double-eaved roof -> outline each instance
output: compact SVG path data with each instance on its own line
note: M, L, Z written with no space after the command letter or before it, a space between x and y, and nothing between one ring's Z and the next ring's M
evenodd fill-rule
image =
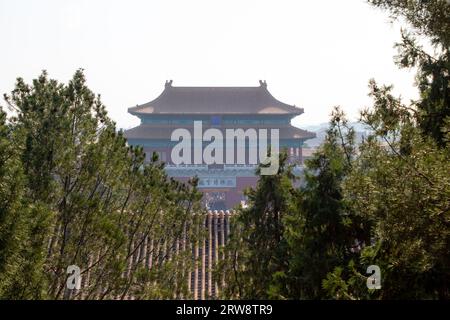
M133 107L128 109L129 113L138 116L143 116L153 114L170 114L174 115L191 114L221 114L225 115L242 114L255 114L290 115L295 116L303 113L303 109L279 101L273 97L267 89L266 81L260 81L260 86L254 87L176 87L172 86L172 81L166 81L165 90L155 99L147 103Z

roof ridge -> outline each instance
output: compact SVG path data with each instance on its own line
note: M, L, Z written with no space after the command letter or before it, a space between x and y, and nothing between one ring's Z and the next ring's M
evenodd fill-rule
M155 114L178 114L182 113L205 114L219 113L230 114L285 114L298 115L303 113L303 109L282 102L276 99L267 89L267 83L260 80L260 86L237 87L229 86L212 86L208 87L202 86L182 86L176 87L172 86L172 80L166 82L165 87L161 94L155 99L147 103L135 107L129 108L129 112L134 115Z

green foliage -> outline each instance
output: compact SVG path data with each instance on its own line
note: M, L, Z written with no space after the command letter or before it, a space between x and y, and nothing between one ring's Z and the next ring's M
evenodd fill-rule
M391 94L392 86L380 86L373 80L369 81L370 95L374 101L374 106L361 112L361 121L373 131L359 146L354 146L352 129L348 128L342 112L338 108L334 110L326 141L306 165L304 180L300 189L289 193L291 197L282 199L290 210L281 221L282 238L276 243L283 244L282 256L278 263L282 268L272 269L257 265L268 261L259 258L255 250L263 257L269 254L266 246L251 249L251 254L246 253L249 247L242 241L233 245L236 268L232 284L243 289L245 294L231 297L273 297L291 299L450 299L450 165L450 106L449 91L450 69L450 4L443 0L426 1L418 0L368 0L372 5L390 12L394 19L400 18L409 24L408 30L403 30L395 59L400 68L416 68L420 98L407 105ZM369 265L378 265L381 270L381 290L368 289L366 285L367 276L366 271ZM240 232L262 230L255 227L255 219L241 220ZM258 215L265 201L257 204L251 202L246 211ZM419 41L428 40L434 52L427 53ZM270 238L273 232L259 236Z
M448 18L450 14L450 6L446 0L367 0L371 5L389 12L393 18L403 18L408 22L417 34L424 36L430 39L432 43L441 43L448 47L450 44L450 22Z
M357 201L352 201L353 209L373 222L372 234L373 244L363 250L362 255L370 257L371 264L382 266L384 283L380 294L381 298L449 298L450 259L449 249L450 243L450 183L449 150L438 147L434 141L421 134L421 130L411 124L413 120L404 119L385 112L384 108L380 107L363 114L363 121L374 128L375 135L362 145L353 171L344 185L347 197ZM381 105L388 101L389 92L384 92L381 96L377 95L375 105ZM396 123L387 130L379 130L386 122ZM385 118L381 125L373 119Z
M445 143L445 137L449 129L443 125L450 119L450 96L449 92L450 76L450 4L444 0L423 1L419 0L398 0L394 1L382 0L368 0L372 5L389 11L394 18L402 18L410 24L411 28L407 31L403 30L401 42L396 44L398 54L395 59L400 68L417 68L416 80L420 94L420 99L412 104L418 124L424 134L432 137L442 148ZM417 40L424 37L430 41L434 51L429 54Z
M394 18L404 18L411 26L410 31L402 31L402 42L396 45L399 52L395 62L402 68L417 68L417 83L421 98L407 106L391 94L392 86L378 86L373 79L370 83L370 95L374 100L373 108L363 111L361 121L372 128L373 133L360 147L351 172L343 185L345 196L354 211L371 222L371 243L360 252L359 262L363 265L377 264L382 269L382 290L368 294L355 284L355 279L361 276L358 271L346 266L347 274L338 276L337 272L324 283L329 291L336 296L341 293L359 298L404 299L450 298L449 268L450 262L450 190L449 143L450 102L449 98L450 42L450 5L445 1L400 1L369 0L372 5L390 11ZM416 39L425 36L431 43L434 49L433 54L427 53Z
M287 153L281 153L279 157L279 169L277 175L267 175L261 176L255 189L250 189L247 193L249 206L245 208L239 208L232 224L230 240L225 252L227 258L223 263L222 270L226 275L226 287L222 296L230 298L253 299L263 299L274 298L278 293L274 286L278 285L277 277L284 275L288 268L286 258L288 254L288 246L286 240L283 236L284 232L284 221L294 208L292 200L295 194L292 182L293 176L287 162Z
M322 282L330 271L341 265L345 265L356 256L356 251L368 241L368 222L355 214L343 199L342 183L350 171L355 151L353 139L354 133L348 124L340 108L335 108L325 142L315 154L312 159L307 162L304 174L305 183L300 189L298 200L298 206L287 222L286 232L285 236L290 245L289 272L287 276L289 283L286 287L287 291L284 296L300 299L318 299L327 297L327 292L322 289Z
M285 299L450 299L450 119L449 85L450 75L450 5L445 0L369 0L369 4L387 11L410 25L403 33L395 61L402 68L416 68L420 98L407 105L391 94L392 86L380 86L373 79L368 83L374 106L363 111L361 121L373 130L358 147L354 143L354 134L340 108L334 110L325 142L306 166L301 185L297 187L285 154L280 154L280 168L276 175L261 176L255 189L248 190L249 207L239 207L232 221L230 240L223 253L224 259L220 267L220 293L223 298ZM144 163L144 150L127 146L125 139L108 117L101 100L88 89L82 71L78 71L66 86L48 78L45 72L30 85L19 79L13 92L4 98L17 115L9 119L0 110L0 299L67 299L188 298L187 271L192 265L192 253L185 244L201 238L202 215L191 214L200 210L195 178L188 186L169 179L155 155L150 163ZM66 290L66 267L73 264L80 266L85 280L83 291ZM370 264L381 267L381 290L368 290L366 269ZM433 52L427 52L418 40L430 41ZM148 253L153 257L153 268L148 268Z
M199 193L193 180L190 186L182 184L168 178L164 171L164 165L156 159L147 165L142 148L128 146L122 132L117 132L114 124L108 117L99 96L95 96L86 86L83 72L79 69L68 84L64 85L48 78L45 72L29 86L20 78L10 96L5 96L8 106L17 112L7 127L2 113L1 133L2 185L0 194L2 198L0 268L4 270L0 279L0 298L48 298L57 299L84 298L162 298L187 296L187 272L181 273L180 263L189 268L191 261L189 254L182 251L174 255L176 245L185 237L189 241L197 236L196 226L200 219L191 213L199 210ZM75 292L66 288L66 269L70 264L79 266L85 280L83 289ZM157 271L145 267L149 253L157 259Z

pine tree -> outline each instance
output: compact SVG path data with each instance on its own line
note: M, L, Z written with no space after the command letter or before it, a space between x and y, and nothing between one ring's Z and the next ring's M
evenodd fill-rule
M276 298L277 292L276 288L277 278L286 273L288 267L287 263L288 249L287 243L284 237L284 222L286 218L293 210L293 199L295 192L293 185L293 175L287 161L287 153L280 153L279 169L276 175L260 175L256 188L247 190L248 202L248 207L238 209L232 224L230 239L225 252L227 258L223 263L223 272L226 272L226 287L223 296L229 298L252 299L261 299Z
M408 30L403 30L401 42L396 44L398 51L395 61L400 68L417 68L416 80L421 97L413 103L411 110L415 110L414 115L424 135L431 136L442 148L446 142L445 137L448 132L448 127L444 124L450 120L450 5L448 1L442 0L425 1L419 0L398 0L394 1L384 0L369 0L369 3L378 8L388 11L394 19L401 18L410 24ZM418 39L425 39L429 41L434 51L428 53Z
M87 87L83 72L79 69L66 86L48 78L45 72L29 86L20 77L11 95L5 97L9 107L15 110L18 116L11 118L11 129L16 153L17 170L10 160L4 175L11 175L10 170L23 171L24 180L18 176L17 182L23 189L10 197L25 206L5 216L25 215L26 227L23 239L18 239L14 255L23 261L22 277L10 276L0 286L15 288L13 294L4 292L4 297L21 298L83 299L187 297L187 274L191 261L188 248L179 249L179 241L194 241L198 235L197 229L201 215L192 215L199 211L200 196L194 179L191 184L183 184L168 178L164 170L164 164L155 157L150 163L144 163L145 155L141 147L128 146L122 132L116 130L115 125L108 117L100 98ZM79 265L84 281L82 290L74 291L66 288L67 268L71 265ZM149 270L147 258L151 254L156 261L153 268ZM6 148L1 154L8 156ZM5 191L14 186L5 186ZM5 232L4 240L9 241Z
M41 244L48 224L48 215L40 205L32 202L27 198L26 185L26 177L23 171L23 165L20 157L21 149L16 143L18 135L10 124L6 124L6 114L0 110L0 204L0 297L11 299L37 299L45 297L45 276L43 272L44 257Z
M335 107L325 141L321 147L307 163L304 172L304 182L300 190L297 209L288 221L285 236L289 244L291 256L289 260L290 269L287 275L284 296L289 298L304 299L316 299L325 298L329 295L322 288L322 280L337 267L348 263L357 256L355 252L368 240L368 227L367 222L357 216L343 199L342 183L350 172L355 154L354 137L353 129L348 124L343 113L339 108Z
M382 289L372 293L372 297L387 299L431 299L435 298L448 299L450 291L449 279L450 213L450 187L449 150L438 146L434 139L423 135L423 130L416 125L413 111L409 111L398 98L393 97L389 87L379 87L372 82L371 87L375 103L373 109L364 111L362 120L373 129L373 135L363 143L351 173L343 184L345 195L355 212L372 222L371 241L360 253L360 261L362 265L378 265L382 272ZM355 279L362 277L355 269L351 273L349 269L346 275L339 275L339 270L327 279L328 288L333 292L346 292L350 295L361 298L368 297L367 291L355 286Z

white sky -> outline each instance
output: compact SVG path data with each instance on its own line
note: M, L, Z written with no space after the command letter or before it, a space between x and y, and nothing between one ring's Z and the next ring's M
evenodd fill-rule
M333 105L341 105L351 118L356 118L361 107L370 105L367 83L371 77L382 83L395 84L397 93L408 99L416 97L413 72L398 70L392 59L396 52L392 44L400 39L399 26L390 24L387 13L372 8L363 0L323 0L319 1L255 0L189 0L142 1L80 0L0 0L0 93L11 92L16 77L20 76L29 81L38 76L42 69L48 70L50 77L66 82L79 67L84 68L90 88L101 95L111 117L124 129L138 124L137 118L127 114L127 108L150 101L160 95L166 79L173 79L175 86L257 86L259 79L266 80L271 93L281 101L303 107L306 112L294 121L294 125L303 126L326 122Z

